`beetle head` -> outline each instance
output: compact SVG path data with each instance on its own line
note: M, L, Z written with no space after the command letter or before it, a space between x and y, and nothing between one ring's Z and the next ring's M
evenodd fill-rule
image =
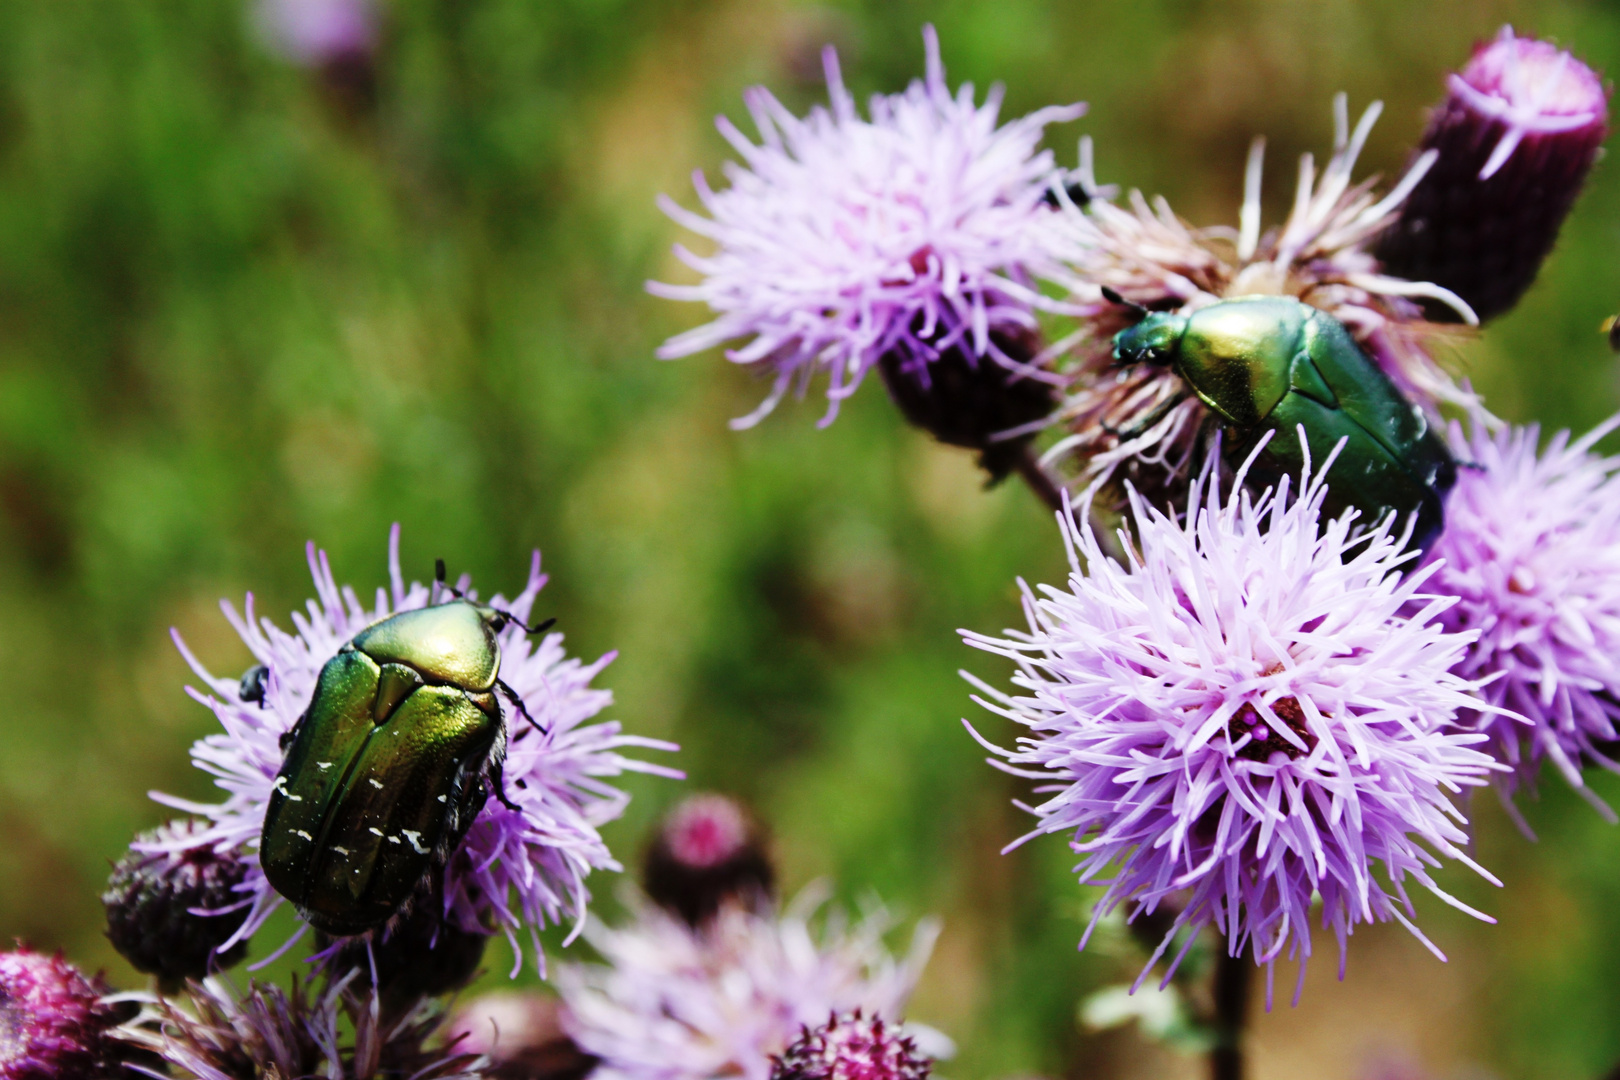
M1144 363L1167 367L1172 361L1179 342L1187 327L1187 318L1181 315L1157 312L1148 314L1141 322L1118 333L1114 339L1113 355L1116 363L1123 366Z

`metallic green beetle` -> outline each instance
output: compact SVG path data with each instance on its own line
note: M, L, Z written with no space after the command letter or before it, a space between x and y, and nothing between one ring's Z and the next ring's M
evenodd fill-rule
M495 691L503 691L527 719L521 700L499 678L501 655L497 633L514 619L506 613L459 597L452 601L393 615L361 631L322 668L308 709L283 741L286 755L268 805L259 856L268 881L317 929L332 935L356 935L386 922L455 850L492 790L504 801L500 773L506 750L507 726Z
M1255 461L1256 479L1270 482L1283 475L1299 476L1304 460L1296 427L1303 425L1312 460L1320 465L1342 438L1347 442L1328 474L1327 514L1356 506L1369 524L1394 511L1399 528L1415 513L1410 547L1425 549L1443 529L1443 502L1455 480L1456 462L1422 411L1406 399L1385 373L1364 354L1341 323L1320 310L1289 297L1255 296L1221 301L1187 315L1145 312L1141 322L1114 337L1114 357L1119 364L1147 363L1170 367L1211 411L1227 437L1225 451L1230 463L1242 462L1267 432L1275 433ZM1109 300L1127 304L1109 289Z

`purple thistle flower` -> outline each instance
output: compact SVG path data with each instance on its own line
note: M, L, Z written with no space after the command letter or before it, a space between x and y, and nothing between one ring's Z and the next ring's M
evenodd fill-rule
M927 1080L932 1068L932 1060L917 1051L914 1040L879 1016L864 1017L858 1008L851 1014L833 1014L827 1022L814 1029L805 1026L799 1039L774 1060L771 1080Z
M377 14L373 0L258 0L255 15L258 27L266 43L287 60L306 67L319 67L336 63L349 63L369 58L377 38Z
M504 932L515 952L514 977L522 964L517 931L527 926L539 968L545 969L537 931L569 918L581 929L589 895L583 879L594 869L621 870L596 830L622 813L629 797L604 780L630 770L680 778L679 771L626 758L619 751L629 748L678 749L666 742L624 734L618 722L586 723L612 702L611 692L590 685L615 655L610 653L588 666L563 654L561 633L549 633L535 646L515 621L498 635L502 651L501 678L520 697L545 734L524 723L511 724L504 770L506 793L517 810L489 798L446 868L442 882L444 917L469 933L489 933L492 925ZM433 596L428 586L404 581L399 562L397 524L389 538L390 590L379 589L369 609L351 588L336 584L324 552L308 546L308 559L319 599L292 615L292 634L257 616L249 594L242 614L225 601L221 609L265 670L258 688L263 700L243 701L243 681L210 675L175 634L176 645L208 691L187 691L214 712L225 730L194 743L192 758L228 795L221 804L200 804L154 792L153 799L208 819L210 828L186 840L187 846L209 845L221 853L240 852L249 869L233 909L249 911L241 929L221 946L222 951L253 935L282 902L258 864L257 850L272 786L284 758L279 741L308 707L321 667L359 630L396 612L426 607ZM497 595L490 603L524 622L545 580L536 551L525 589L509 601ZM170 851L174 845L146 844L139 850ZM464 576L457 588L474 597Z
M141 1012L117 1032L129 1044L155 1054L177 1076L200 1080L244 1080L261 1077L322 1077L331 1080L380 1080L405 1076L415 1080L480 1080L485 1058L452 1045L439 1050L429 1046L445 1018L436 1005L420 1000L403 1017L384 1014L374 993L362 995L353 988L359 972L352 971L314 993L295 979L290 995L277 986L252 982L241 994L219 975L189 985L185 1003L152 994L122 994L124 1000L142 1003ZM160 1078L170 1074L141 1069L147 1075Z
M666 817L646 855L643 880L648 897L696 927L710 918L726 902L762 909L769 906L774 894L775 872L757 825L738 802L718 794L701 794L688 797Z
M1530 286L1584 182L1607 132L1607 88L1593 70L1550 42L1517 37L1506 26L1495 40L1477 47L1465 69L1448 77L1448 96L1433 112L1419 152L1438 151L1438 163L1414 188L1398 219L1379 241L1376 253L1389 273L1433 281L1464 297L1482 320L1508 311ZM1430 305L1431 318L1447 318L1441 307Z
M828 1014L858 1008L886 1016L899 1015L929 955L938 927L931 919L918 925L908 957L897 964L882 944L888 921L876 912L848 930L835 916L817 934L811 920L821 896L809 889L779 914L726 906L700 930L654 906L639 905L629 925L614 930L593 924L586 935L608 965L563 965L556 981L565 1005L564 1026L580 1048L602 1059L595 1080L714 1080L719 1077L770 1080L772 1055L785 1051L804 1025L824 1023Z
M1540 452L1537 426L1490 429L1477 417L1468 436L1454 422L1450 434L1456 456L1479 466L1461 470L1447 508L1447 527L1429 556L1436 566L1430 587L1459 599L1439 619L1449 629L1476 634L1454 669L1462 678L1481 681L1483 700L1529 719L1529 729L1503 716L1463 714L1464 723L1480 723L1491 738L1489 750L1512 770L1496 778L1505 797L1522 784L1532 784L1543 758L1550 758L1567 781L1613 822L1615 814L1582 784L1581 767L1587 760L1620 771L1601 746L1616 739L1620 707L1620 458L1596 456L1591 447L1620 423L1617 416L1573 443L1567 431L1557 433ZM1522 828L1528 827L1504 797Z
M1341 978L1348 937L1357 923L1396 919L1441 957L1411 921L1409 878L1452 905L1488 921L1441 890L1428 873L1445 855L1496 881L1466 855L1462 817L1447 795L1483 783L1497 764L1474 746L1486 737L1450 726L1460 710L1485 707L1472 695L1479 686L1452 671L1476 634L1447 632L1436 619L1452 601L1425 588L1431 570L1403 573L1409 559L1390 519L1360 530L1354 510L1322 523L1325 465L1291 502L1288 482L1254 497L1237 484L1224 504L1213 479L1193 483L1184 520L1173 519L1129 491L1135 535L1121 529L1124 565L1107 557L1093 532L1059 516L1073 569L1068 589L1023 587L1029 630L1004 639L964 631L968 644L1016 660L1018 697L977 684L990 700L974 700L1030 729L1010 751L980 739L1010 773L1040 780L1049 799L1034 808L1040 833L1071 833L1081 882L1107 885L1081 947L1104 914L1129 900L1137 917L1180 905L1149 969L1183 926L1192 929L1165 977L1165 984L1204 925L1222 932L1233 957L1249 949L1271 978L1283 952L1299 959L1300 989L1311 946L1307 918L1316 893L1339 942Z
M118 1023L115 1007L103 1000L107 987L89 978L59 954L53 956L22 948L0 954L0 1080L85 1080L121 1074L122 1047L108 1036Z
M1210 413L1173 370L1144 366L1121 369L1112 362L1112 336L1131 322L1131 313L1101 296L1103 286L1155 310L1195 311L1227 298L1260 294L1292 296L1341 320L1361 347L1408 395L1427 407L1441 401L1470 407L1478 402L1432 359L1428 343L1438 328L1425 321L1421 300L1453 307L1461 321L1477 321L1461 299L1443 286L1382 270L1369 247L1396 219L1404 202L1435 164L1435 153L1422 154L1385 195L1374 191L1376 178L1353 180L1356 161L1383 107L1374 101L1352 129L1345 94L1334 97L1334 151L1319 172L1310 153L1301 158L1293 207L1280 227L1261 229L1264 139L1251 145L1238 227L1195 228L1178 218L1165 200L1131 192L1122 206L1104 197L1092 174L1090 140L1082 140L1078 188L1100 194L1077 207L1065 195L1059 230L1064 260L1081 283L1073 298L1086 321L1074 335L1051 346L1048 353L1078 348L1080 367L1059 415L1070 434L1046 451L1049 459L1072 454L1084 460L1086 479L1128 481L1160 507L1178 503L1207 455Z
M1046 125L1080 117L1084 105L1049 107L999 127L1000 88L976 105L971 84L952 94L946 84L936 33L925 27L926 75L901 94L873 96L866 120L842 82L834 49L823 51L831 105L797 118L764 88L752 88L744 97L762 140L757 146L723 116L717 126L744 162L724 166L729 187L714 192L700 172L693 179L707 218L663 198L660 205L674 220L713 243L713 254L699 255L677 244L676 255L703 278L697 285L648 284L657 296L707 303L717 318L669 340L658 351L661 359L686 356L737 338L746 342L726 352L729 360L769 373L774 387L758 410L733 425L749 427L768 413L791 387L802 393L813 376L824 371L829 378L827 424L873 366L886 361L891 387L901 374L923 391L931 387L941 360L1006 381L1009 373L1046 385L1057 378L1033 365L1027 343L1037 328L1032 309L1055 306L1035 290L1034 279L1064 273L1052 255L1048 224L1056 213L1042 201L1056 167L1050 152L1038 149ZM1051 411L1047 389L1037 415Z

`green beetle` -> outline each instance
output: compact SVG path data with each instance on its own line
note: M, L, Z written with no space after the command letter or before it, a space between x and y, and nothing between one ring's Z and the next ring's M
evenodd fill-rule
M454 851L493 790L502 801L501 768L506 754L507 726L497 695L499 689L533 725L519 697L499 679L501 654L497 635L514 617L457 595L455 600L387 617L360 632L322 667L309 707L283 741L286 754L267 808L259 857L268 881L318 930L334 935L355 935L387 922Z
M1143 320L1114 337L1114 358L1121 365L1144 363L1170 367L1209 409L1227 436L1225 452L1232 463L1242 462L1267 432L1274 433L1255 462L1256 478L1270 482L1283 475L1299 476L1305 461L1296 428L1303 425L1312 460L1320 465L1342 438L1346 444L1329 471L1326 512L1333 515L1353 505L1369 523L1394 512L1400 525L1415 514L1409 546L1425 549L1443 529L1443 501L1455 481L1457 464L1422 410L1406 399L1388 376L1360 349L1342 323L1318 309L1290 297L1256 296L1224 300L1186 315L1142 311ZM1108 289L1111 302L1128 303Z

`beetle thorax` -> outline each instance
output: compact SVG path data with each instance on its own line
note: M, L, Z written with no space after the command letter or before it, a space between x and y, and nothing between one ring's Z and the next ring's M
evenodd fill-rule
M1251 428L1262 423L1289 390L1290 363L1301 342L1307 308L1291 298L1255 297L1217 303L1191 315L1174 366L1201 400L1227 423L1240 428Z

